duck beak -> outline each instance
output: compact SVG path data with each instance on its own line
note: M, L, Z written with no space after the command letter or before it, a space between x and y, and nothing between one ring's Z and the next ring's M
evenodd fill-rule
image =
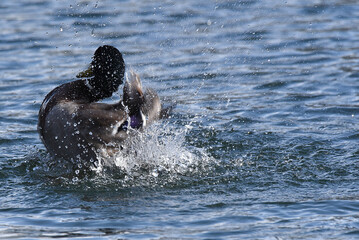
M90 65L87 70L85 70L81 72L76 75L77 78L89 78L94 76L92 69L92 65Z

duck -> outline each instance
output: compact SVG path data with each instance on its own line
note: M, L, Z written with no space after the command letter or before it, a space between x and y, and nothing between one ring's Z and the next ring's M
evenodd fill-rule
M41 104L38 117L38 131L42 142L51 156L69 160L74 163L82 164L86 169L97 164L100 149L121 150L121 144L131 135L128 130L140 130L160 119L162 107L160 99L156 91L150 88L143 90L139 75L133 71L127 74L123 57L118 49L109 45L104 45L97 48L88 69L78 74L76 80L60 85L48 93ZM122 101L113 103L103 103L98 101L112 96L127 77L124 85Z

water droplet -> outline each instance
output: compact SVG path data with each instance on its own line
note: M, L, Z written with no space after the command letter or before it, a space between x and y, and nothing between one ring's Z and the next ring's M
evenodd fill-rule
M153 171L152 174L154 177L158 177L158 175L159 175L157 171Z
M192 129L194 127L190 125L186 125L184 126L188 129Z
M63 32L63 28L61 26L60 28L60 32Z

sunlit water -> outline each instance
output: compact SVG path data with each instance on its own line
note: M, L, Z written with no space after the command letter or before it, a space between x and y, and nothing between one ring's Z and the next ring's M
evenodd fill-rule
M23 1L0 1L0 194L0 238L40 239L45 238L132 239L353 239L359 238L359 133L359 73L359 4L352 0L301 1L202 1L186 0L174 2L154 1ZM144 85L156 89L166 105L176 104L171 117L157 123L131 140L124 150L111 157L103 157L95 171L80 179L66 161L54 161L48 155L38 136L36 129L38 110L45 95L56 86L74 79L75 74L86 68L95 49L102 44L112 44L123 52L128 69L132 68L140 74ZM120 92L104 102L118 101L122 96Z

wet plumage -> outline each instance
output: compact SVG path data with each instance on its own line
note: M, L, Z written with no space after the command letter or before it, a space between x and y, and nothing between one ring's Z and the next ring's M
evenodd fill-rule
M144 92L138 75L132 72L124 87L123 101L113 104L97 103L97 101L111 96L124 81L125 65L121 53L114 47L105 45L97 49L89 69L78 75L82 79L61 85L50 92L45 98L41 106L39 114L38 130L42 141L50 153L55 156L82 162L86 165L90 166L92 162L96 162L99 149L119 149L120 143L128 137L128 127L138 129L160 118L161 104L157 93L151 89Z

